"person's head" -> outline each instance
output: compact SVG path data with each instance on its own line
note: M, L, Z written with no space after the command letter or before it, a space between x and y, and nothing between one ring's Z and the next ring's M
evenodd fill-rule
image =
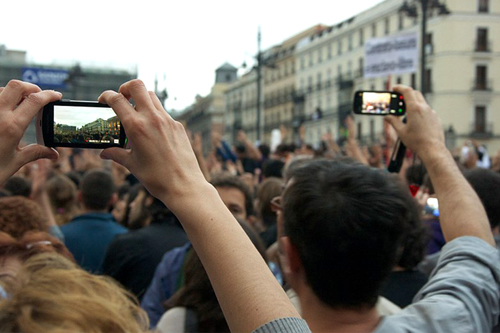
M222 200L235 217L242 220L246 220L248 216L253 215L253 200L249 188L241 179L236 176L224 173L217 175L212 178L211 183L217 190Z
M57 254L41 254L28 259L21 269L18 275L19 282L10 293L10 300L0 301L0 331L11 332L34 332L57 331L93 332L148 332L148 318L133 295L120 287L110 278L91 274L79 268L68 260Z
M78 214L77 197L77 187L66 175L56 175L47 180L46 187L47 193L58 223L61 224L65 223L71 220L74 216Z
M412 184L420 186L424 184L424 180L426 175L427 175L427 171L425 167L422 163L411 164L406 170L405 173L405 178L408 184L409 185L413 185Z
M356 310L374 308L382 284L398 261L398 254L401 250L401 242L407 229L407 221L411 213L408 205L414 204L409 192L393 181L381 170L374 169L355 163L321 160L312 160L288 171L290 180L282 196L282 210L279 214L279 219L284 225L284 236L279 240L286 257L285 264L289 282L299 295L305 290L309 290L324 304L332 308L351 309Z
M6 197L0 198L0 230L9 234L13 237L17 239L21 238L27 231L45 231L46 228L45 223L46 219L39 205L30 199L20 196L15 196L11 197Z
M196 311L198 322L197 331L204 332L229 332L229 329L208 276L195 250L191 249L187 254L186 260L184 266L184 285L168 300L164 303L167 309L178 306L188 307ZM267 262L266 251L261 239L251 226L242 220L238 220L241 226L250 239L266 262Z
M0 198L5 197L12 196L12 195L8 190L1 188L0 189Z
M271 202L274 198L278 196L282 193L284 184L282 180L278 178L271 177L266 179L259 185L255 202L255 206L257 215L262 221L265 227L267 227L276 223L276 212L272 209Z
M31 194L32 186L31 182L27 179L23 177L15 176L14 176L7 180L7 181L4 186L5 189L10 192L12 196L23 196L29 198Z
M116 201L112 211L113 216L118 223L123 224L125 225L126 219L127 207L127 203L129 195L130 186L126 181L125 183L121 185L118 189L117 194L117 201Z
M15 283L17 274L23 263L31 257L43 253L57 253L74 262L73 256L61 241L47 233L43 232L27 232L22 238L18 240L4 232L0 232L0 283Z
M277 178L283 178L283 170L285 163L280 160L270 159L263 164L262 173L263 177L266 178L274 177Z
M477 194L481 201L485 209L492 229L498 228L500 224L500 206L499 202L500 194L500 174L493 171L481 168L476 168L467 171L463 174Z
M125 217L126 223L126 227L132 230L138 229L149 224L151 217L148 207L153 203L153 199L143 185L137 184L130 188L127 197Z
M86 210L104 212L115 202L115 185L111 173L102 169L94 169L87 172L84 176L80 185L80 199L83 206Z

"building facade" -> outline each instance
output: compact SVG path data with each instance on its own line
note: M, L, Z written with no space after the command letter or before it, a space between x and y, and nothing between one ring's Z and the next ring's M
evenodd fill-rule
M237 79L237 68L227 63L226 63L216 69L216 77L215 84L212 86L210 94L204 97L197 96L195 102L180 114L176 116L176 120L183 122L188 130L194 133L200 133L202 138L203 148L204 155L212 149L211 140L211 135L212 131L216 131L223 135L225 126L225 113L226 103L224 94L229 85Z
M424 39L426 56L426 97L430 105L439 113L446 134L454 137L450 145L460 146L465 139L476 139L492 150L500 149L500 116L494 114L500 107L500 35L493 33L500 30L500 5L498 1L477 0L447 1L449 15L438 15L438 10L431 10L428 20L428 32ZM318 144L323 134L330 132L336 139L345 135L344 119L351 112L353 95L356 90L385 90L398 83L421 89L419 72L368 79L364 77L365 42L369 39L415 32L420 33L420 11L417 18L408 17L401 9L404 0L387 0L372 8L300 41L295 50L296 70L295 118L305 127L307 143ZM382 117L356 116L355 120L359 139L365 143L380 142L384 137L384 126Z

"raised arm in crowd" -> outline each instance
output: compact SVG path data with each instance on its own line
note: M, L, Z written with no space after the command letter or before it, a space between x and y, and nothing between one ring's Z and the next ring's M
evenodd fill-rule
M416 297L416 302L395 316L380 317L374 309L379 290L395 263L402 247L401 234L406 232L405 223L412 209L401 189L391 182L384 172L356 164L343 166L341 162L324 160L305 162L289 172L291 177L280 200L276 201L282 258L287 279L300 298L303 320L240 225L226 207L213 186L208 183L200 168L184 127L170 117L154 93L147 90L142 81L134 80L123 84L118 91L104 91L98 101L111 105L127 132L131 149L109 148L100 153L103 159L110 159L126 167L152 195L162 201L178 218L185 230L208 275L230 329L237 332L260 331L285 331L294 332L315 331L375 331L379 332L476 330L487 332L495 324L499 314L500 274L498 255L485 212L477 196L460 172L446 147L439 119L420 93L408 87L398 86L394 89L403 94L407 105L407 124L392 116L385 119L393 126L404 143L421 157L429 173L440 203L442 228L447 242L434 276ZM58 159L56 150L36 145L19 148L20 141L31 120L45 104L60 99L62 94L52 91L42 91L35 85L12 80L0 93L0 185L27 163L42 158Z

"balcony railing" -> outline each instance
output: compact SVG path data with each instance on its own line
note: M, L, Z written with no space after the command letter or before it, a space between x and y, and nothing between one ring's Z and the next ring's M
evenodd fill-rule
M481 42L479 40L476 40L475 44L474 42L474 51L477 52L491 52L492 48L491 47L491 41Z
M475 79L472 84L472 90L475 91L492 91L492 81L491 79L487 80L479 80Z
M475 122L474 122L470 124L470 136L476 138L488 138L493 136L493 123L489 122L482 124Z

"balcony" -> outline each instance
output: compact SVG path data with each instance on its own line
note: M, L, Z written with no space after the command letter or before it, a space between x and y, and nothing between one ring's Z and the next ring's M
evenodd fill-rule
M478 39L474 44L474 52L491 52L492 48L491 47L491 41L482 41Z
M482 139L487 139L492 137L493 135L493 124L492 122L482 123L474 122L470 124L470 133L471 138Z
M492 87L492 81L491 79L487 80L481 80L475 79L472 84L472 91L481 91L490 92L493 90Z

